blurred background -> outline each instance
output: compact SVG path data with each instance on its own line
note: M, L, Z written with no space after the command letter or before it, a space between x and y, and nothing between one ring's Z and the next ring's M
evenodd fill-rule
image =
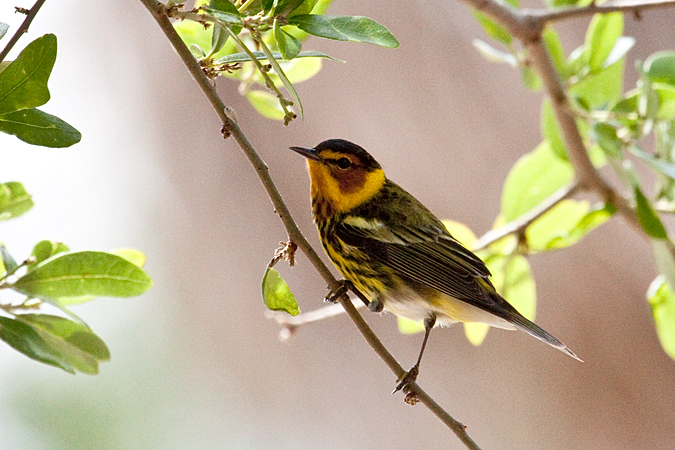
M75 250L132 247L145 251L155 287L141 298L101 299L73 308L110 347L113 361L101 365L100 376L74 375L32 361L3 344L0 348L0 449L333 449L464 448L424 406L409 407L400 395L390 395L395 379L345 316L302 327L288 343L278 341L279 325L265 318L259 287L264 270L285 233L256 176L233 139L222 141L219 121L141 2L85 2L48 0L11 56L44 33L56 33L60 49L50 82L52 98L42 109L74 125L83 135L81 143L65 150L34 147L0 134L0 181L23 181L37 205L25 216L2 224L2 240L17 259L25 258L40 239L62 240ZM305 119L286 126L257 116L230 80L219 80L219 93L237 111L241 126L262 155L298 223L313 244L319 244L311 219L305 161L287 149L291 145L312 146L329 137L350 139L372 152L390 176L440 216L466 223L478 236L489 230L499 210L502 184L512 164L540 142L539 116L542 94L525 91L515 70L484 61L471 45L472 38L486 39L467 8L458 2L439 0L372 2L336 0L328 13L369 16L388 27L402 44L398 49L312 39L304 45L347 61L346 65L328 60L317 77L296 86L305 106ZM523 334L492 329L481 348L467 343L461 326L432 332L419 382L450 414L467 425L469 434L485 449L672 449L675 441L675 363L661 351L644 292L655 275L649 247L616 218L572 248L530 258L538 290L537 322L572 348L586 363L579 363ZM631 61L673 46L675 10L646 11L639 22L627 16L625 34L638 38L626 64L630 89L637 78ZM278 264L305 312L322 306L326 286L301 254L294 269ZM405 368L414 364L422 335L399 335L394 316L366 313L366 319ZM568 53L583 41L589 18L558 25ZM13 13L13 6L32 7L32 1L2 1L0 20L11 23L10 36L24 17Z

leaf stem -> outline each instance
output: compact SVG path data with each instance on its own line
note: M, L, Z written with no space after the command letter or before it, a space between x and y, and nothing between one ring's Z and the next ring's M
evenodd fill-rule
M282 82L297 104L302 118L303 112L303 108L296 90L290 82L271 52L258 32L252 30L251 33L253 37L260 46L262 50L268 58L268 62L270 63ZM279 96L280 95L278 90L275 85L275 91L278 93L278 97L282 107L283 107L286 112L285 105L288 101L284 98ZM290 115L287 113L284 121L286 125L294 118L294 113Z
M31 9L27 11L26 17L15 33L5 47L0 53L0 62L2 62L19 39L23 34L27 32L30 25L39 10L45 2L47 0L37 0Z
M257 59L253 53L245 44L230 28L223 24L231 37L237 44L251 59L264 79L267 87L275 93L284 112L285 118L293 116L293 113L287 108L288 102L278 88L269 75L267 70L263 66L261 62ZM256 38L255 34L251 32L253 39L260 44L262 43L263 53L266 48L262 42L262 39ZM271 65L273 60L276 62L272 56L265 53Z

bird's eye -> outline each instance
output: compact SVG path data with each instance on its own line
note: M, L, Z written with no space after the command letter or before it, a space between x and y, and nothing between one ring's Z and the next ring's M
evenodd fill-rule
M343 157L339 159L338 159L336 163L336 164L339 168L344 170L350 168L352 163L351 162L348 158Z

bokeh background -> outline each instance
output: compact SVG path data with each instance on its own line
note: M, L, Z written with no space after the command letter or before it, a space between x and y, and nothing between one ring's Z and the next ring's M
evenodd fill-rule
M34 197L37 206L22 218L2 223L2 240L19 260L41 239L61 240L74 249L138 248L146 253L155 288L138 299L102 299L74 308L110 346L112 357L97 376L71 375L26 358L3 344L0 348L0 448L13 450L114 449L330 449L464 448L424 406L406 406L401 395L390 395L395 380L345 316L302 327L288 343L278 341L279 325L265 318L259 288L264 269L285 234L255 174L233 140L222 141L218 120L141 2L85 2L48 0L17 49L46 33L56 33L60 48L50 84L52 99L42 109L62 118L83 132L82 142L67 150L32 147L0 134L0 181L22 180ZM313 243L318 243L311 220L304 160L286 149L292 145L311 146L332 137L348 138L373 152L389 174L441 217L464 222L479 235L489 229L499 209L502 183L516 159L540 143L539 114L542 94L525 91L512 68L483 61L470 42L484 35L463 4L446 0L367 2L336 0L329 13L368 16L386 25L402 42L399 49L312 39L305 45L346 60L346 64L326 62L318 76L297 86L307 116L287 126L258 117L229 80L219 81L221 97L237 111L241 125L262 155L298 223ZM675 363L660 350L644 292L655 275L648 246L616 218L573 248L530 258L538 289L538 322L586 360L581 364L521 333L492 330L480 349L468 344L460 326L432 333L419 382L486 449L672 449L675 441ZM625 34L638 38L628 60L645 59L652 51L673 47L675 10L645 12L640 22L627 17ZM320 307L326 286L302 255L294 269L279 265L305 312ZM366 318L404 367L413 364L422 337L399 335L394 316L366 314ZM568 52L583 41L588 18L558 26ZM16 27L23 17L12 13L15 5L31 7L31 1L7 0L0 5L0 19ZM626 64L630 88L636 79L632 63Z

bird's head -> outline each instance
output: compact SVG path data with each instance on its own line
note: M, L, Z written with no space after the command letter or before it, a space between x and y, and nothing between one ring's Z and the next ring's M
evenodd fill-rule
M336 212L344 213L360 205L369 200L380 191L386 180L384 173L379 163L365 150L361 147L348 141L339 139L330 139L322 142L314 148L291 147L291 149L307 158L311 184L311 191L312 197L329 203Z

